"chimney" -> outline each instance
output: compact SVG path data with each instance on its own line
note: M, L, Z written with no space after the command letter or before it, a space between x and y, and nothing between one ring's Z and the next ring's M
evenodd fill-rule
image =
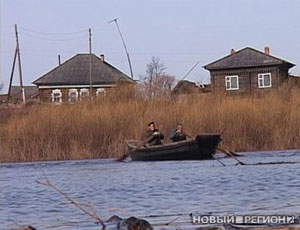
M233 49L231 49L231 55L235 54L235 50Z
M61 58L59 54L58 56L58 61L59 67L61 64Z
M105 58L104 54L100 54L100 59L103 63L105 59Z
M270 47L269 46L265 46L264 51L266 55L269 55L270 53Z

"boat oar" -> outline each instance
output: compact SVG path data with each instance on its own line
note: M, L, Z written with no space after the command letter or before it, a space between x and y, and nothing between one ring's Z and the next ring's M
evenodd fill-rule
M116 161L120 162L124 161L128 156L129 158L129 152L124 153L121 157L120 156L117 160L116 158Z
M225 150L218 147L217 149L219 150L228 156L234 159L241 165L247 165L245 163L241 161L232 154L231 151Z
M241 155L229 150L226 150L229 152L234 156L238 157L241 156Z
M130 151L125 152L122 156L117 159L116 160L116 161L121 162L128 158L130 155ZM131 151L134 151L139 148L143 146L145 146L146 142L144 141L140 143L136 146L138 147L133 148Z
M217 158L214 157L214 159L218 161L222 166L226 166L222 161Z
M241 155L229 150L226 150L218 148L220 151L224 152L224 151L228 152L232 155L236 157L242 156ZM225 152L225 154L226 154L226 153Z

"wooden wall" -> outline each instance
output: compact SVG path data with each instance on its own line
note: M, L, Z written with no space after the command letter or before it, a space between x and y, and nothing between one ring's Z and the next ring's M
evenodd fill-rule
M212 92L216 92L216 91L229 93L232 94L247 94L258 93L273 90L278 88L288 77L288 69L278 66L274 66L270 67L246 68L235 69L221 70L211 70L211 84ZM225 76L238 75L239 77L239 90L226 90L225 81ZM259 88L258 83L258 73L271 73L271 88Z
M39 89L39 93L40 99L42 102L52 102L52 90L55 90L53 89ZM60 89L62 93L62 103L70 102L69 101L69 89L75 89L71 87L69 88L62 88L64 89L56 88L54 89ZM93 88L92 91L93 96L96 96L96 92L97 88ZM106 92L107 93L112 90L114 89L112 88L105 88ZM79 96L80 89L78 89L78 100L80 100L80 94ZM85 88L88 89L89 91L89 88Z
M105 96L107 96L111 98L113 97L127 99L125 98L132 97L134 94L134 88L135 84L126 82L118 82L116 85L108 87L98 87L92 88L92 94L94 98L96 96L97 88L101 88L105 89ZM69 87L71 88L59 88L59 85L57 88L45 89L40 89L39 87L39 95L40 101L45 102L52 102L52 90L56 89L60 89L62 93L62 103L68 103L69 101L69 89L77 89L78 91L78 101L80 101L80 89L83 89L81 88L75 88L71 86ZM88 87L84 87L84 89L91 89Z

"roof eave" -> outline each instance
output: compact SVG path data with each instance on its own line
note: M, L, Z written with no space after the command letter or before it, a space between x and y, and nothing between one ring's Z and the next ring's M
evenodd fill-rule
M288 65L290 69L291 68L295 66L295 65L291 63L286 62L284 63L277 63L269 64L253 65L236 66L228 66L224 67L226 66L220 67L213 67L203 66L204 69L205 67L205 69L210 71L213 70L222 70L233 69L250 68L264 67L269 66L275 66Z

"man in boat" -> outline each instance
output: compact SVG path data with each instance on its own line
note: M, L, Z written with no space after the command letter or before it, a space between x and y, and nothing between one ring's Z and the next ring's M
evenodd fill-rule
M171 134L170 139L174 142L186 140L186 135L183 130L183 125L181 124L177 124L177 126L176 130L174 130Z
M162 133L161 134L157 128L156 130L155 123L153 121L148 124L148 130L146 132L146 140L149 145L160 145L163 143L160 141L164 139L164 135Z

